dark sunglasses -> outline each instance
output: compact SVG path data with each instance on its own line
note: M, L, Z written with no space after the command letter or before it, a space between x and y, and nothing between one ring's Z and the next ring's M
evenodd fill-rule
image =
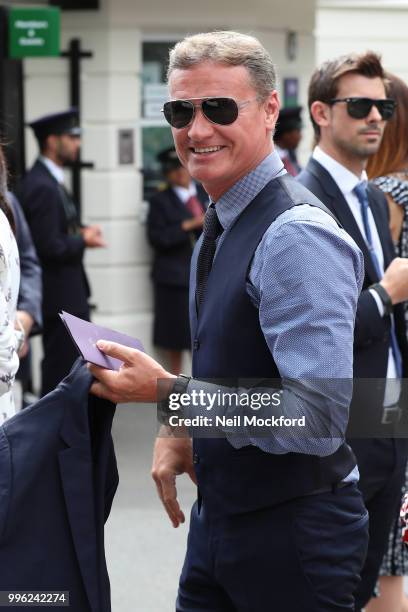
M350 117L357 119L361 119L367 117L371 111L372 107L375 106L379 112L383 120L389 120L393 115L396 105L395 99L374 99L362 97L349 97L329 100L331 105L340 102L346 102L347 106L347 111Z
M196 112L196 108L201 108L202 113L210 122L220 125L231 125L237 118L239 113L239 109L249 104L252 100L243 101L238 103L233 98L216 97L211 98L196 98L201 101L197 104L190 100L174 100L164 103L162 111L165 118L172 127L179 129L186 127L192 123Z

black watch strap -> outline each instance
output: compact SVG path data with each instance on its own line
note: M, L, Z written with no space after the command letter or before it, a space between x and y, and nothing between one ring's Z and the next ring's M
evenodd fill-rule
M167 398L163 400L158 403L158 419L160 423L164 424L168 424L168 417L172 414L175 412L169 408L169 398L170 394L176 394L180 395L186 392L188 385L191 379L192 378L183 374L179 374L175 380Z
M392 301L390 296L384 287L379 283L372 284L369 288L374 290L379 296L381 300L384 307L384 311L386 315L390 315L393 311L393 306Z
M183 374L179 374L176 379L172 390L172 393L176 393L178 394L185 393L189 383L191 379L192 378Z

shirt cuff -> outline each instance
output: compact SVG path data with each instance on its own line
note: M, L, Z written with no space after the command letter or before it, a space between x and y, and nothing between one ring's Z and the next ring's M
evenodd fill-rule
M373 289L369 289L369 291L376 303L377 307L379 311L380 316L383 317L385 312L384 310L384 306L380 297L377 292Z

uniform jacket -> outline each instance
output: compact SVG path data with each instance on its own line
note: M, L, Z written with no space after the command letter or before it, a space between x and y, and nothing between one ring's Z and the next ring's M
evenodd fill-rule
M190 263L193 247L192 233L182 231L181 224L184 220L192 218L184 203L178 197L171 187L158 193L151 199L147 225L148 237L151 244L155 248L152 276L155 283L188 288L189 284ZM201 186L197 184L197 197L203 205L203 212L205 212L208 196Z
M66 310L72 313L82 313L88 310L87 300L89 295L89 287L82 262L85 244L81 235L72 233L64 202L67 197L62 188L43 163L37 160L24 179L19 193L21 202L42 267L43 277L43 317L52 317L57 315L60 310Z
M108 517L118 482L118 476L111 434L111 426L115 408L111 403L88 395L91 376L82 360L78 360L69 374L54 391L4 423L0 431L0 590L70 591L70 608L76 612L110 612L110 590L104 551L104 523Z

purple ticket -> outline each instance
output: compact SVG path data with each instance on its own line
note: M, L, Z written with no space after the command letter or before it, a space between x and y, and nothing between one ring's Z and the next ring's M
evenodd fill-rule
M95 324L81 319L62 310L60 316L67 330L83 358L87 361L102 367L113 370L118 370L123 362L115 358L105 355L97 348L96 343L99 340L103 340L112 341L144 352L143 344L139 340L127 335Z

